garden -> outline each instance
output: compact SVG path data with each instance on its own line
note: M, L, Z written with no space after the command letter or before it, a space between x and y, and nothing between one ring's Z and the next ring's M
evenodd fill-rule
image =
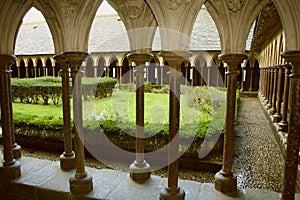
M45 77L40 78L28 79L12 79L13 108L16 137L20 144L27 146L31 146L43 150L51 150L60 153L63 151L63 121L61 91L61 78ZM83 120L85 140L89 141L89 136L93 134L103 134L115 145L125 150L135 152L135 131L136 127L135 122L135 84L118 84L116 79L110 78L83 78L82 84L83 92ZM205 87L194 87L182 85L180 99L180 151L187 155L197 158L205 158L211 152L222 153L223 132L225 119L226 103L226 92L223 88ZM161 85L145 83L144 87L145 91L145 152L151 152L156 151L162 148L168 144L169 114L169 87L166 85Z

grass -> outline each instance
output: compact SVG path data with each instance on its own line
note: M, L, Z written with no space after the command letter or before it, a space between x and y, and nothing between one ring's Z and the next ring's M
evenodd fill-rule
M136 111L136 98L135 93L126 92L122 91L118 91L113 93L112 97L98 100L87 101L83 102L84 117L88 118L92 116L101 116L107 119L117 120L126 119L129 121L135 121ZM145 123L168 123L169 113L169 94L145 93ZM181 97L181 122L189 122L197 120L197 115L199 115L199 111L193 107L188 106L186 102L186 98L183 94Z
M224 127L225 115L225 91L214 88L200 87L183 87L180 102L180 134L186 136L192 136L205 137L207 132L214 132L217 130L222 131ZM90 100L83 100L83 113L84 125L93 129L99 126L99 122L105 123L107 127L116 127L110 122L115 122L122 130L131 129L135 129L136 101L135 92L131 92L115 90L111 97L107 98ZM13 106L15 121L23 123L30 121L29 124L34 124L48 127L53 125L62 126L63 117L61 104L57 105L27 104L21 103L14 103ZM169 113L169 94L155 93L145 93L145 123L146 129L156 133L162 129L165 135L168 133ZM201 102L197 102L200 97Z

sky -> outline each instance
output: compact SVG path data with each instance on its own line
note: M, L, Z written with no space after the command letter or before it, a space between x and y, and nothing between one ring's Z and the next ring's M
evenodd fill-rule
M41 13L41 12L34 8L30 9L23 19L23 23L37 22L44 21L46 21ZM96 15L112 15L117 14L115 10L106 2L108 1L103 1L101 5L98 10Z

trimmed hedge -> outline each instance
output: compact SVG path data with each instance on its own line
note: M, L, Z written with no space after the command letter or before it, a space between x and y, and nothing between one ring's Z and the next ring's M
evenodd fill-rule
M38 103L42 102L45 105L49 105L50 101L55 105L59 104L61 100L62 95L61 82L61 77L38 77L40 78L20 79L12 78L12 94L14 102L18 100L22 103ZM117 83L117 80L113 78L109 78L103 77L105 78L82 78L82 87L83 95L85 99L95 98L103 98L112 95L113 89ZM72 85L70 82L70 90L72 90Z

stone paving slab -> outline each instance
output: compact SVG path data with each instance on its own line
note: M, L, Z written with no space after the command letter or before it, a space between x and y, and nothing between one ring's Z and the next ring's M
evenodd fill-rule
M9 191L7 199L36 199L51 200L55 199L66 200L79 200L83 199L88 200L102 199L109 200L159 200L159 192L167 183L167 179L156 176L151 176L151 178L143 184L138 184L131 180L128 173L107 169L97 169L86 167L86 171L93 177L93 182L94 190L87 195L79 197L72 196L69 190L69 178L75 175L75 170L71 170L67 172L60 169L59 162L55 162L33 158L28 158L24 157L18 160L21 164L22 176L13 182L6 182L0 183L0 192ZM255 189L240 189L237 197L229 197L215 190L213 183L201 183L193 181L183 180L179 180L179 186L185 190L186 194L185 200L258 200L262 199L267 200L280 199L281 194L271 191ZM296 200L300 200L300 195L296 194ZM0 154L0 159L2 156L0 152Z

